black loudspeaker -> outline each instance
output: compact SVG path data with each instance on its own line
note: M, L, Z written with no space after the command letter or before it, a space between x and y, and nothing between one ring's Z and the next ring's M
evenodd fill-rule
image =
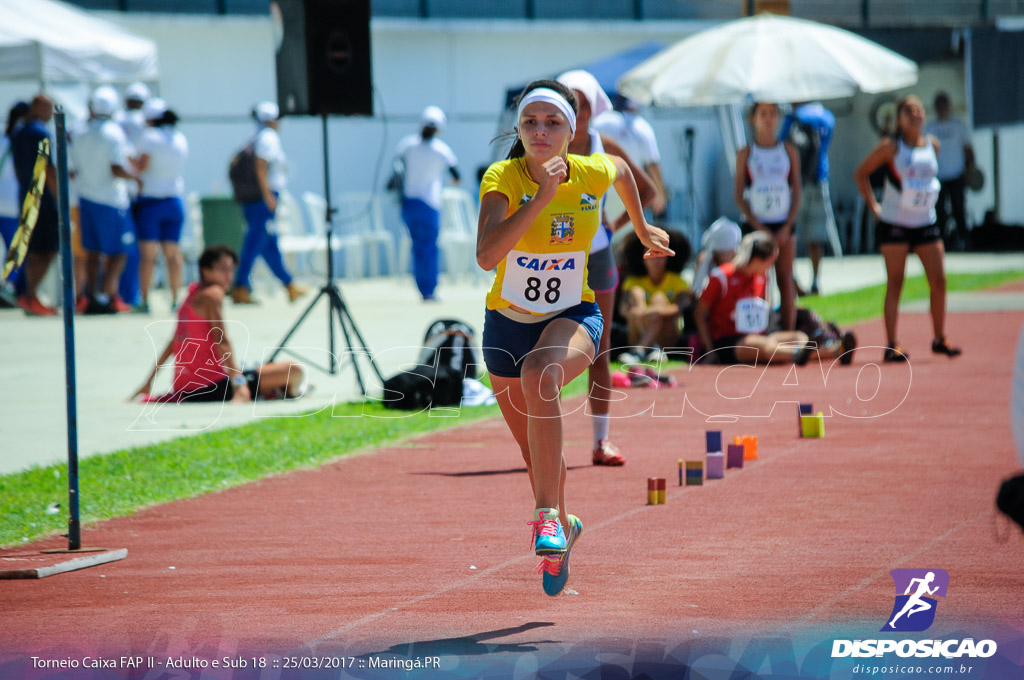
M370 14L369 0L275 0L272 4L272 13L281 25L281 40L276 57L278 102L282 115L372 115L371 53L369 24Z

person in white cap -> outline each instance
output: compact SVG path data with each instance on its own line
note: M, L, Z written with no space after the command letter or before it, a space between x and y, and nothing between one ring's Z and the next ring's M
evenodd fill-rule
M596 116L593 125L603 136L612 138L624 149L627 154L649 174L657 190L657 195L650 206L655 216L662 215L666 209L667 197L660 166L661 159L656 137L653 129L649 122L638 113L638 104L632 100L617 94L617 107Z
M118 96L112 88L105 86L95 89L89 100L90 117L84 132L77 136L71 149L71 160L76 169L76 186L79 199L82 244L87 252L86 277L91 298L85 310L86 314L104 314L126 311L130 309L118 295L118 284L125 265L128 250L135 244L134 227L129 208L128 181L139 184L139 178L129 170L129 146L123 131L112 119L119 105Z
M706 286L712 269L731 261L742 238L741 228L733 221L726 217L721 217L713 222L701 238L701 251L698 255L696 262L692 288L695 295L699 297Z
M421 130L417 133L408 135L399 142L395 152L396 162L404 167L404 179L402 203L402 218L409 230L412 241L413 271L418 290L424 301L436 301L435 290L438 282L439 262L438 240L442 199L442 180L445 169L450 173L454 183L458 184L460 177L457 167L457 159L450 147L437 137L448 122L444 113L438 106L427 106L421 114Z
M594 445L591 458L594 465L619 466L625 464L625 457L609 437L611 403L614 398L610 367L611 323L615 307L615 296L619 283L618 271L611 246L611 234L629 221L629 215L624 213L611 224L604 212L604 200L599 205L601 224L591 243L588 264L588 285L594 292L603 317L609 321L604 326L596 357L588 370L589 402ZM573 91L579 104L576 131L569 145L569 152L583 156L606 153L620 157L628 166L635 180L642 208L648 207L656 195L656 188L650 178L615 140L603 136L593 127L592 120L612 109L611 101L594 76L585 70L575 69L559 75L556 80Z
M124 97L125 101L124 109L115 114L115 120L122 128L131 146L135 149L140 145L141 139L148 129L147 122L144 111L145 104L151 97L151 90L143 82L134 82L126 88Z
M257 257L262 257L274 274L286 288L289 300L293 301L308 291L308 287L296 282L286 268L279 248L277 235L269 232L266 225L275 217L280 192L284 191L287 183L287 159L278 133L280 112L277 104L265 100L254 107L252 114L258 126L257 132L250 142L254 150L257 182L260 188L261 199L241 204L248 227L243 244L234 285L231 291L232 300L239 304L252 304L250 274Z
M141 295L140 311L149 312L148 297L157 256L158 244L162 248L167 265L172 308L176 308L178 292L182 282L183 259L178 245L184 219L183 201L184 187L183 171L188 154L188 143L183 134L175 128L178 118L161 98L151 98L143 108L149 128L140 141L136 166L141 175L142 185L136 212L137 229L141 259L139 272Z

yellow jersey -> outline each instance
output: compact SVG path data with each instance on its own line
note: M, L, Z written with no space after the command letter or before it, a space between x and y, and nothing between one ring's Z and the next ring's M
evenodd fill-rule
M568 159L568 179L559 185L553 198L508 254L498 265L495 278L486 300L488 309L502 309L514 305L535 314L548 314L568 309L583 301L595 301L594 293L587 284L587 265L590 244L600 224L600 199L616 179L616 168L606 154L583 156L569 154ZM537 193L539 186L529 175L523 157L494 163L488 169L481 182L480 197L496 190L509 200L509 217Z
M676 302L680 295L690 291L690 286L678 273L666 271L660 284L655 285L649 276L628 276L624 281L622 287L624 291L639 287L644 291L646 300L649 303L653 295L659 292L663 293L670 302Z

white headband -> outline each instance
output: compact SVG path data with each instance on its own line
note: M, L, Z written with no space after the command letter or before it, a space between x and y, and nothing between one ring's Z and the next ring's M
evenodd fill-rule
M538 88L531 91L521 99L518 106L517 115L517 120L522 117L523 111L528 104L536 102L545 102L554 105L564 114L567 119L572 135L575 135L576 127L576 115L568 101L560 94L554 90L547 88Z

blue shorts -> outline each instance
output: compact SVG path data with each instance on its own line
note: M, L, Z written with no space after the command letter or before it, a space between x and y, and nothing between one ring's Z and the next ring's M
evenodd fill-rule
M155 198L142 196L138 201L135 214L138 241L144 241L179 242L184 220L184 212L182 200L178 197Z
M523 323L515 321L494 310L486 310L482 342L484 359L489 373L500 377L517 378L521 376L522 361L536 346L545 328L556 319L569 319L580 324L592 339L595 349L599 347L604 323L598 305L594 302L581 302L581 303L545 320L534 323Z
M134 228L128 208L121 209L108 205L93 202L83 198L80 202L80 226L83 246L87 251L100 252L106 255L127 254L135 240Z

